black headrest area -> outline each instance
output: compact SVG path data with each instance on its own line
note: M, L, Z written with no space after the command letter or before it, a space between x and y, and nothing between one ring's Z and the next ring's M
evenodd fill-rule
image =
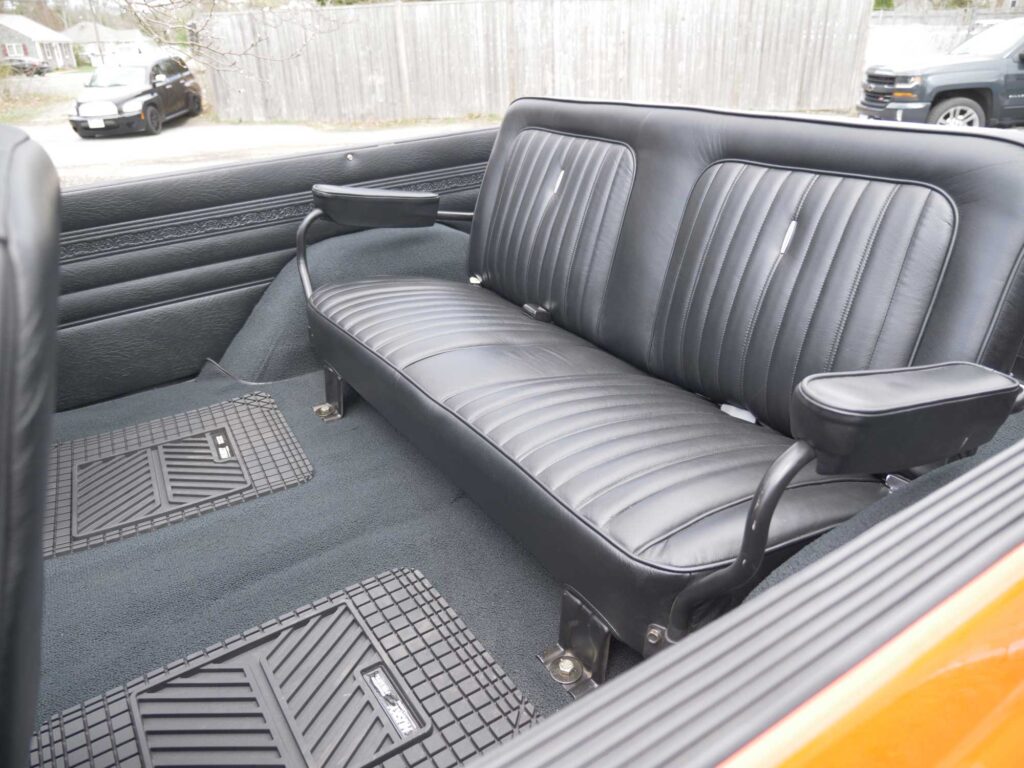
M1024 335L1024 215L1024 145L1010 136L684 108L524 99L509 108L489 163L473 221L467 281L380 278L318 288L308 302L313 342L322 359L455 479L475 500L527 546L618 637L641 650L658 643L680 593L737 559L751 502L765 473L794 443L791 406L795 389L809 376L965 362L1009 372ZM796 465L774 512L758 574L887 493L880 476L905 466L875 467L860 444L852 472L819 474L814 465ZM1016 398L1013 381L979 376L1001 408ZM735 592L708 597L705 619L743 597ZM828 392L859 383L824 380L807 390ZM950 446L974 444L943 435Z

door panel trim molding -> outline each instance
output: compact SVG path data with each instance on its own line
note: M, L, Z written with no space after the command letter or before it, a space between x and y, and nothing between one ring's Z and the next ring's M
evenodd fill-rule
M241 203L237 203L69 232L61 236L61 264L67 264L125 252L202 238L223 233L264 227L303 218L313 205L311 192L304 191ZM352 186L376 187L447 194L478 188L482 182L486 162L357 183Z

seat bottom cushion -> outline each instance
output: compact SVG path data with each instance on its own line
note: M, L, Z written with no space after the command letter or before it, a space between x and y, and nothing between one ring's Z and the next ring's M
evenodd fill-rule
M648 623L664 623L673 597L697 575L724 566L736 557L749 502L767 466L793 442L778 432L725 415L714 403L647 375L562 328L536 321L486 288L443 281L380 279L322 288L310 300L309 312L314 344L323 358L533 552L556 577L579 592L599 610L620 638L640 649ZM883 487L871 477L824 477L808 467L795 478L774 516L769 538L769 552L788 552L838 524L879 497Z

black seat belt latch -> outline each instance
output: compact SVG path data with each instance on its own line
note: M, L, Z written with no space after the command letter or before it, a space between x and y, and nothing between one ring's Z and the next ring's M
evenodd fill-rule
M544 306L528 303L522 306L522 310L533 319L542 322L551 322L552 318L550 313Z

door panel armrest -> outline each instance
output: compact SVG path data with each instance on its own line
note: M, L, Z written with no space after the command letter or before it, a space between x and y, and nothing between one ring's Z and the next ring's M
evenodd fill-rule
M315 207L321 210L326 217L337 224L349 227L367 228L390 227L431 227L437 219L440 197L435 193L317 184L312 189Z
M1017 406L1022 386L1012 377L972 363L956 362L933 365L883 370L820 374L806 377L796 388L791 403L791 433L811 445L816 453L820 474L864 473L879 474L947 460L972 451L989 440Z

